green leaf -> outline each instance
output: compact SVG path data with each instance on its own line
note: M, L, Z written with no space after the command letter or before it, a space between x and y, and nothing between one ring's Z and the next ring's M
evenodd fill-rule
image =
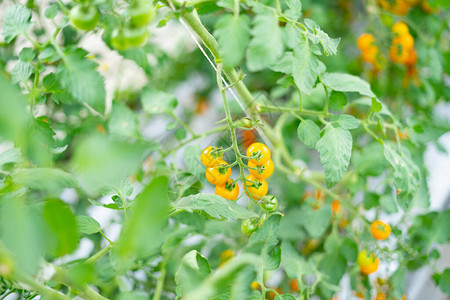
M22 161L22 157L21 152L19 148L11 148L7 150L0 153L0 166L4 165L4 164L21 162Z
M84 57L86 53L84 51L81 56L79 53L74 53L66 55L63 60L64 63L59 65L57 72L57 77L62 87L68 91L74 99L81 103L85 103L101 114L104 114L105 104L105 94L104 79L96 70L97 64L93 61Z
M43 215L51 234L50 237L50 241L48 246L52 255L59 257L73 252L77 247L79 238L78 233L77 224L75 216L67 204L58 199L47 200L43 207Z
M329 98L329 106L331 110L337 111L341 110L346 104L347 106L347 96L345 93L337 91L332 91Z
M178 269L175 274L175 282L177 283L176 292L179 297L190 291L196 288L211 272L208 260L195 250L192 250L184 256Z
M54 3L52 4L46 8L44 12L44 16L49 19L53 19L57 14L59 10L59 7L57 3Z
M117 246L118 255L122 260L126 260L131 257L140 258L146 257L158 251L163 241L162 228L166 225L167 219L167 214L169 206L168 191L168 178L160 176L153 179L135 199L131 210L132 214L130 218L123 228Z
M72 165L74 169L74 173L79 176L80 183L89 193L97 193L103 186L119 184L124 177L128 177L138 169L145 155L146 146L140 143L128 143L124 141L118 141L112 140L103 135L95 134L85 138L75 145L72 160Z
M145 88L142 93L141 102L145 111L150 114L159 114L168 111L172 111L177 105L177 100L174 95L164 92L148 88Z
M252 234L246 247L246 251L261 254L263 259L263 265L264 269L269 270L274 270L278 269L281 262L281 250L278 244L279 243L277 238L278 234L278 230L281 218L281 215L273 215L268 218L256 232Z
M249 44L249 48L247 54L247 66L249 70L253 72L260 71L267 67L272 66L283 53L283 44L282 33L278 25L278 19L274 13L270 12L269 13L259 14L254 18L254 25L251 31L252 35L252 38Z
M13 83L22 82L26 82L32 74L34 70L34 69L33 65L29 62L25 62L21 60L19 60L14 66L11 73L12 79L11 79Z
M41 258L43 251L43 243L44 237L40 229L41 217L30 211L30 205L21 198L16 196L12 197L4 196L0 195L0 240L4 248L8 249L18 269L33 275L38 271Z
M148 59L147 54L143 48L134 48L132 49L128 49L124 51L120 51L120 54L125 58L133 61L134 62L143 69L146 73L150 73L150 65Z
M383 152L383 148L378 142L374 142L364 146L360 151L354 151L352 158L352 164L355 168L358 173L362 175L377 176L381 175L386 169L388 163L384 157Z
M390 143L384 143L384 155L386 159L390 164L392 166L393 170L394 183L397 190L400 190L398 197L402 197L407 201L405 202L399 201L399 205L404 209L408 207L414 193L418 187L420 180L421 175L418 167L412 160L410 156L409 152L406 148L402 147L397 151L393 149L395 146Z
M185 164L190 173L194 175L200 182L204 182L205 180L205 168L201 162L199 156L199 152L200 154L201 150L198 144L194 145L192 145L187 147L184 151L183 158Z
M294 300L296 299L293 295L289 294L278 294L280 295L276 295L275 300Z
M314 209L310 204L306 203L301 206L301 217L305 228L310 237L317 238L323 235L328 228L330 223L331 215L331 207L328 205L323 205L318 209Z
M338 122L341 127L345 129L349 129L349 130L358 128L360 125L360 124L359 120L354 117L350 115L343 114L339 116L339 118Z
M19 58L21 61L28 62L32 62L35 56L35 54L32 48L26 47L24 48L23 48L19 54Z
M322 83L328 87L336 91L345 92L357 92L364 96L372 98L376 98L376 95L371 91L369 83L356 76L351 75L343 73L324 73L321 77Z
M74 176L59 169L49 168L30 168L28 169L20 169L16 170L13 174L13 178L14 182L24 186L28 187L33 190L41 190L46 191L50 193L56 193L60 192L63 188L72 188L78 186L78 182Z
M378 112L382 110L383 107L381 102L376 98L372 98L372 102L371 105L372 109L374 112Z
M324 31L320 29L320 26L316 24L313 20L309 19L305 19L304 21L307 28L311 30L312 34L310 33L306 36L315 44L320 43L322 46L326 55L335 55L337 52L337 48L339 44L340 40L340 38L336 39L333 39L328 36Z
M354 240L349 238L345 238L342 242L340 248L340 253L347 261L351 262L355 262L357 258L358 250L358 246Z
M173 208L184 211L191 212L202 212L208 215L209 217L220 220L229 219L245 219L258 216L253 212L249 211L235 202L228 200L216 195L210 194L200 193L202 194L191 195L184 197L177 201L172 204Z
M302 278L303 275L311 273L312 271L305 258L299 255L298 251L287 241L283 241L281 247L281 261L283 268L288 276L288 277L293 278Z
M312 149L315 148L317 142L320 138L320 129L313 121L308 119L309 120L301 121L297 129L297 133L300 140L303 143L308 147Z
M379 200L380 196L376 193L372 192L365 192L364 197L363 204L364 202L364 208L367 210L371 209L371 208L379 206Z
M325 133L316 144L316 148L320 155L320 160L325 170L326 183L328 188L335 186L342 178L349 165L352 147L352 136L348 130L341 128L335 128L328 124L325 128Z
M294 19L294 20L298 20L302 15L302 4L300 0L286 0L286 3L289 8L285 13L290 17Z
M100 231L100 224L93 218L89 216L76 216L76 220L78 225L78 229L80 233L85 234L92 234L96 233Z
M317 78L321 71L319 61L315 55L314 55L309 47L308 43L303 40L302 39L294 50L293 56L292 73L296 84L300 91L308 95L310 95Z
M444 270L444 272L440 275L439 282L439 286L441 290L449 296L450 296L450 268L448 268Z
M243 59L250 37L250 30L249 26L250 20L247 15L243 15L235 16L231 14L224 15L217 21L214 34L217 38L221 55L225 66L234 67Z
M3 18L2 27L2 34L6 43L10 43L16 36L27 33L31 25L31 10L21 5L13 5L8 8Z
M389 214L398 212L397 204L393 196L394 195L389 194L381 196L379 200L381 208L387 213Z
M135 137L139 136L138 130L138 126L137 117L136 113L130 109L125 105L121 103L114 102L113 105L112 112L110 116L108 124L108 128L110 133L115 135L131 137Z
M319 262L318 268L326 277L325 281L331 284L337 285L340 281L345 272L346 266L347 264L345 258L337 251L327 253Z
M112 185L107 185L103 187L102 186L101 192L103 195L107 195L120 194L121 196L130 197L132 194L134 189L134 185L133 185L128 177L124 177L118 184Z

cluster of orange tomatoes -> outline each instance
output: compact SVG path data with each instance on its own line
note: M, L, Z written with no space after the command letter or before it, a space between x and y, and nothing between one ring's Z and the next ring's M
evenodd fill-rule
M271 176L274 170L274 166L271 157L270 149L265 145L261 143L254 143L247 148L248 167L250 174L244 179L245 193L254 200L259 200L267 194L268 190L268 185L265 179ZM239 193L239 184L234 180L230 179L231 173L231 168L227 162L223 160L223 153L221 149L213 146L209 146L203 150L200 156L201 161L207 168L205 172L206 179L215 186L215 194L229 200L237 200Z
M409 32L408 26L402 22L398 22L393 25L391 29L394 35L389 51L389 56L392 61L410 67L414 66L417 60L417 53L414 47L414 38Z
M379 258L377 258L373 252L369 253L365 250L362 250L358 255L357 260L361 273L367 275L373 273L378 269L379 263ZM370 230L374 238L378 240L383 240L387 239L390 234L391 230L390 225L383 222L379 220L375 220L377 221L372 222Z
M358 37L357 41L357 45L360 50L361 50L362 54L362 59L366 62L373 65L372 66L374 71L377 71L381 69L381 57L379 53L379 49L376 45L375 43L375 39L373 35L368 33L364 33Z
M434 11L426 0L396 0L392 1L386 0L378 0L377 2L379 7L383 8L382 9L390 12L397 15L405 15L409 13L410 9L416 6L420 5L421 9L426 13L431 13Z

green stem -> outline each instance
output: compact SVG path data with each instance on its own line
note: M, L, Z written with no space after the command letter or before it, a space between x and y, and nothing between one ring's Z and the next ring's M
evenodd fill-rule
M20 272L13 272L12 276L11 277L15 280L23 283L27 285L32 288L32 290L37 292L41 295L49 299L62 300L66 300L71 299L71 298L63 294L62 293L51 288L34 280L33 278L28 275L24 274Z
M165 278L166 274L166 262L164 258L163 261L161 265L161 269L159 278L158 279L156 288L155 293L153 297L153 300L160 300L164 285Z
M80 285L77 284L71 281L69 277L66 270L58 266L55 266L56 273L53 277L54 280L63 284L70 288L74 291L81 297L84 299L95 300L107 300L109 299L101 295L94 290L86 284Z
M96 261L105 255L110 251L113 244L111 243L105 247L90 257L84 262L89 264L92 263Z
M194 131L183 121L179 118L177 117L173 111L168 111L169 114L182 126L192 135L190 136L194 136L196 135Z

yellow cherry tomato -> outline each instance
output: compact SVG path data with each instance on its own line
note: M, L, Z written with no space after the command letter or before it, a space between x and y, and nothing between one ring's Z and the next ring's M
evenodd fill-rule
M375 257L374 253L370 253L369 255L365 249L358 254L357 258L357 262L360 268L361 273L365 274L366 275L370 274L374 272L378 269L379 261L379 259Z
M407 34L409 34L409 30L407 25L403 22L397 22L392 26L391 31L395 34L401 36Z
M230 260L235 256L235 252L233 250L229 249L225 250L220 254L220 266L221 266Z
M265 145L261 143L253 143L247 150L247 156L250 157L254 157L254 159L250 159L250 161L256 165L262 165L267 162L270 158L271 154L270 149Z
M370 230L375 239L382 240L387 239L391 232L391 227L390 225L385 223L380 220L375 220L377 221L372 222Z
M228 164L228 163L222 160L216 166L207 168L205 172L206 179L212 184L215 185L224 185L227 181L229 178L231 174L231 168L227 168Z
M362 52L372 46L375 40L374 36L372 34L366 33L364 33L360 35L357 40L357 45L358 47Z
M257 183L255 184L248 182L247 183L247 188L250 195L248 195L246 190L247 197L248 196L255 200L259 200L260 199L267 194L268 190L268 185L266 181L265 180L256 178L254 175L247 175L246 179Z
M274 168L273 162L270 158L267 162L261 165L257 165L255 164L251 161L248 162L248 166L251 168L255 168L258 170L253 169L249 169L249 172L257 178L261 179L265 179L271 176L273 172Z
M237 200L237 199L239 195L239 187L237 183L233 183L233 180L229 179L228 179L226 183L223 185L216 185L215 190L215 194L229 200Z
M204 166L209 167L213 167L219 164L219 163L223 158L223 154L217 155L217 151L220 148L212 146L209 146L204 149L201 153L200 158Z

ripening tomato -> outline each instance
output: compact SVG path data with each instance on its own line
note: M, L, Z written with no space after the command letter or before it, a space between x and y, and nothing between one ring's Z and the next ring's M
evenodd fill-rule
M372 222L370 230L375 239L382 240L387 239L391 232L391 227L390 225L385 223L380 220L375 220L377 221Z
M223 154L218 151L221 150L217 147L212 146L208 146L201 152L200 159L203 165L207 167L213 167L219 164L219 163L223 158Z
M357 45L358 47L362 52L372 46L375 40L374 36L372 34L366 33L364 33L360 35L357 40Z
M251 288L254 290L261 290L261 286L258 282L254 281L251 283Z
M292 292L296 292L299 291L299 288L297 279L293 279L289 280L289 285Z
M411 49L411 51L409 51L408 56L404 62L405 65L410 66L414 66L416 64L417 60L417 51L415 49Z
M237 183L230 179L228 179L226 183L223 185L216 185L215 190L215 194L229 200L237 200L237 199L239 195L239 187Z
M222 160L217 166L211 167L206 169L205 174L206 178L211 184L216 185L225 185L231 174L231 168L227 167L228 163Z
M124 35L126 43L128 47L140 47L146 44L148 40L149 36L149 33L146 27L128 27L124 29Z
M241 229L243 233L249 236L258 229L258 218L250 218L252 219L247 219L243 221L241 225Z
M76 28L87 31L94 29L98 23L100 18L100 15L96 7L92 5L77 5L71 9L70 14L70 19L72 23Z
M397 22L392 26L391 31L395 34L401 36L407 34L409 34L409 30L407 25L403 22Z
M247 155L248 157L252 157L254 158L249 160L249 161L256 165L262 165L266 163L270 158L271 154L270 149L265 145L261 143L253 143L247 150Z
M365 274L366 275L370 274L374 272L378 269L379 261L379 259L375 257L374 253L370 253L369 255L365 249L358 254L357 258L357 262L360 268L361 273Z
M149 0L145 1L139 0L134 2L129 6L130 23L134 26L139 27L143 27L151 23L154 19L156 15L156 11L155 8Z
M247 197L248 196L255 200L259 200L260 199L267 194L268 190L268 185L266 181L265 180L256 178L254 175L248 175L246 178L247 180L255 182L255 184L247 182L247 188L248 192L252 195L248 195L246 190Z
M254 164L250 159L248 163L249 168L249 172L255 176L257 178L261 179L265 179L271 176L274 170L274 167L273 162L270 158L266 163L259 165ZM255 168L258 170L253 169L251 168Z

